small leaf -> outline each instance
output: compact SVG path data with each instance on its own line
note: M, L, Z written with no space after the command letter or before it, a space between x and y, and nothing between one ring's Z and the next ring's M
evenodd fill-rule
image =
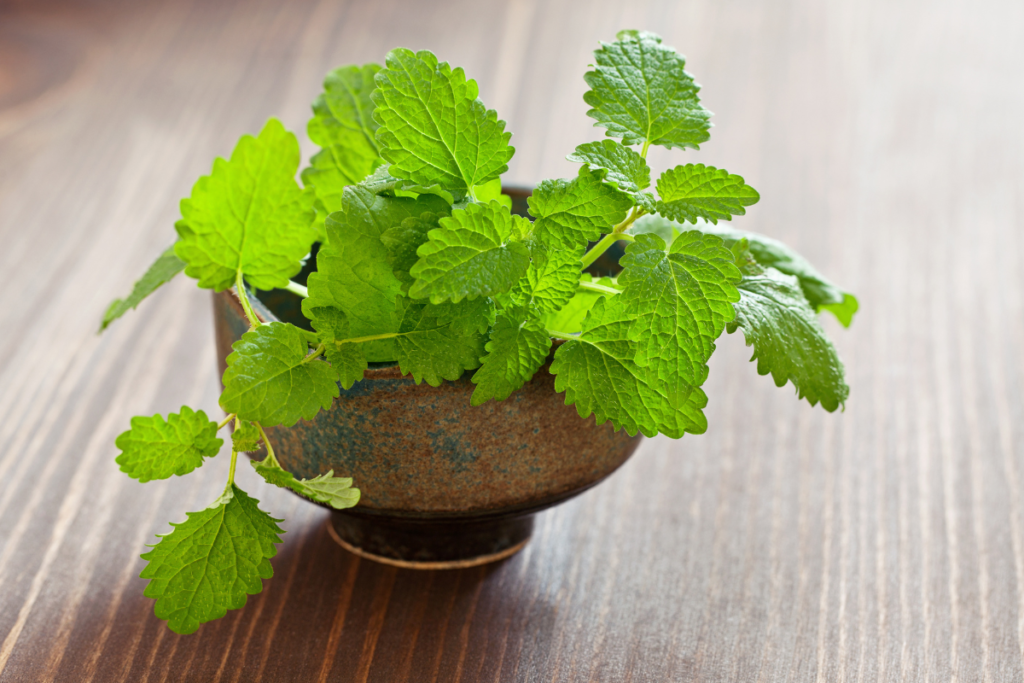
M307 360L308 344L301 330L289 324L271 321L245 333L233 346L233 351L227 358L227 367L223 379L225 388L220 399L221 406L229 413L234 413L241 419L258 422L265 427L280 425L292 426L300 419L310 420L322 409L328 409L339 394L336 371L327 363L317 360Z
M258 451L261 445L261 435L259 430L252 422L241 420L239 425L232 433L232 438L233 450L240 453Z
M715 224L719 220L731 220L732 215L745 215L744 207L756 203L759 199L759 194L744 182L743 178L723 170L701 164L686 164L665 171L656 183L661 200L657 205L658 213L673 220L695 223L697 219L705 219Z
M597 68L585 74L585 80L591 90L584 94L584 101L593 108L586 113L597 121L596 126L606 127L608 136L622 139L626 146L647 142L670 148L699 148L699 144L707 140L711 113L701 106L698 97L699 87L685 70L685 58L673 49L661 44L661 38L650 32L622 31L614 43L603 43L595 53Z
M644 158L632 149L615 141L606 139L577 146L575 151L567 157L568 160L588 164L593 169L601 169L607 172L605 180L613 183L621 190L631 193L638 193L651 185L650 170Z
M419 260L409 272L416 280L409 291L411 297L419 298L429 297L434 304L448 300L458 302L467 297L472 299L509 290L525 272L530 262L529 249L520 241L523 234L528 233L530 225L527 219L512 215L508 209L495 202L487 204L470 204L464 209L454 210L451 216L440 220L440 228L429 232L429 240L418 249Z
M309 499L329 505L336 509L346 509L356 505L360 497L360 490L352 487L353 480L349 478L333 477L333 470L312 479L298 479L275 463L262 462L251 462L257 473L269 483L279 487L290 489Z
M175 247L175 254L186 263L185 274L199 280L199 286L221 291L232 286L240 269L253 287L264 290L286 287L290 278L301 270L303 260L317 236L314 225L313 196L302 191L295 180L300 154L297 139L276 119L271 118L256 138L246 135L240 139L228 162L221 158L215 160L212 173L199 179L193 187L191 196L181 201L182 219L175 225L180 238Z
M166 479L173 475L185 475L201 466L206 458L211 458L217 455L223 443L217 436L217 423L209 419L202 410L197 412L186 406L182 406L180 413L169 414L166 421L161 415L132 417L131 429L119 435L114 444L123 452L115 459L122 472L144 483L156 479Z
M111 323L128 311L136 308L143 300L185 268L185 263L175 255L175 246L172 245L153 263L142 277L134 285L131 292L126 299L117 299L112 302L105 313L100 328L100 332L104 331Z
M741 297L735 305L736 317L734 327L742 327L747 345L755 347L751 360L757 360L757 372L762 375L771 373L776 386L782 387L787 381L792 382L800 398L806 398L812 406L820 401L825 409L832 412L845 402L850 390L844 380L844 368L833 345L827 338L814 312L802 294L797 279L768 267L763 274L744 277L738 287Z
M449 190L464 191L492 180L506 171L515 149L508 145L511 134L504 131L505 122L498 120L495 112L487 109L478 98L477 82L467 78L461 68L453 69L426 50L416 53L401 47L388 53L385 68L376 75L377 91L371 96L376 106L374 117L380 125L377 135L382 157L391 163L390 175L407 179L424 186L438 185Z
M536 218L534 230L536 237L551 245L559 245L572 248L599 240L601 235L625 219L627 211L634 205L630 196L602 182L602 173L590 170L584 165L575 179L544 180L534 191L528 200L530 214Z
M547 357L552 342L543 325L538 319L530 317L524 308L512 308L499 314L486 347L487 355L482 358L482 366L474 374L472 380L477 386L471 398L471 405L478 406L491 399L503 401L532 378Z
M139 577L150 580L144 595L156 599L155 613L158 618L166 620L170 629L179 634L194 633L201 624L224 616L229 609L238 609L246 605L247 597L262 591L262 579L271 579L273 572L269 559L275 555L282 531L276 520L258 508L257 501L233 484L212 506L202 511L189 513L186 521L177 525L142 557L148 562Z

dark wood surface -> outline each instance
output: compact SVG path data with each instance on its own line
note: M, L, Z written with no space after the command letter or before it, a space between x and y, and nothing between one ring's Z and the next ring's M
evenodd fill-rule
M1018 681L1024 680L1024 121L1024 10L1011 0L662 1L356 2L25 2L0 2L0 648L0 681ZM563 158L575 144L601 136L585 116L583 73L595 44L624 26L653 29L687 54L717 126L701 153L653 153L655 171L694 159L742 173L764 198L738 225L785 239L861 297L862 311L849 332L828 321L847 366L852 393L845 412L829 415L758 377L739 336L724 338L711 364L708 434L676 441L655 438L605 484L541 517L526 550L499 566L422 574L363 562L333 544L323 512L242 472L240 482L286 523L274 577L246 607L188 637L174 636L154 617L139 574L144 544L211 500L223 484L228 460L220 457L189 478L139 485L117 471L113 441L132 415L171 411L184 403L218 412L209 294L180 278L104 335L94 334L103 310L172 239L178 200L242 132L255 132L270 114L301 132L324 71L337 64L380 60L389 47L430 48L479 80L482 99L508 120L517 151L508 177L523 184L574 172Z

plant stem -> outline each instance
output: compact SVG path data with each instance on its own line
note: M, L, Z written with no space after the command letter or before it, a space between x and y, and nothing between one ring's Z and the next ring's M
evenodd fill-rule
M226 489L231 487L233 485L236 468L237 461L237 457L238 453L233 446L232 448L230 465L227 484Z
M217 432L221 429L229 422L237 416L233 413L226 416L217 426Z
M593 282L581 281L578 286L578 289L588 290L604 294L615 295L619 294L620 290Z
M648 140L645 140L643 146L642 150L641 155L642 158L646 158L649 149L650 143Z
M316 348L312 354L306 356L301 362L304 363L311 361L315 359L324 353L326 347L324 343L320 343Z
M269 462L279 468L281 468L280 464L277 459L271 444L263 428L257 421L253 423L259 431L264 444L267 450L267 456L263 462Z
M287 285L284 288L285 290L293 293L303 298L308 298L308 288L293 281L289 281Z
M242 270L238 270L236 276L236 290L244 312L249 322L252 329L258 328L261 324L253 309L246 293L242 274Z
M574 340L578 339L578 335L573 335L566 333L557 331L549 330L545 330L549 337L558 339L567 340Z

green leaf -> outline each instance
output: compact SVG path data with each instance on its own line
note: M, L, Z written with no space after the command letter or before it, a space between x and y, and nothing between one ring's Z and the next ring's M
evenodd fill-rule
M812 307L817 311L827 310L834 314L844 327L849 327L853 316L858 311L858 301L853 295L845 292L826 278L802 256L784 243L756 233L736 230L727 226L714 226L703 224L699 228L707 234L713 234L723 239L726 245L730 247L739 240L747 239L749 251L760 265L774 268L779 271L797 277L804 295Z
M241 419L239 426L235 428L232 434L232 438L233 450L240 453L247 452L254 452L260 449L262 438L259 429L252 423Z
M459 325L450 308L421 304L411 304L406 311L399 336L395 338L398 363L403 374L411 374L417 384L424 381L433 386L440 386L444 380L457 380L465 371L480 367L479 359L484 353L484 338L478 334L465 335L459 333Z
M352 487L352 478L333 477L333 470L312 479L296 479L293 474L283 469L275 462L265 461L251 462L256 472L269 483L282 488L288 488L307 498L326 504L336 509L346 509L356 505L360 497L360 490Z
M605 180L613 183L621 190L631 193L638 193L651 185L650 170L644 158L632 149L612 140L603 140L578 145L574 152L567 157L568 160L588 164L593 169L601 169L607 172Z
M210 420L202 410L197 412L183 405L179 414L169 414L166 421L160 414L149 417L136 416L131 419L131 429L120 434L114 444L123 452L115 459L122 472L144 483L156 479L166 479L173 475L185 475L201 466L206 458L215 457L223 443L217 436L217 423Z
M167 621L169 629L179 634L194 633L201 624L224 616L229 609L239 609L245 605L248 596L262 591L262 579L270 579L274 572L268 559L275 555L282 531L276 520L258 508L257 501L233 484L212 506L202 511L189 513L186 521L177 525L142 557L148 562L139 577L150 580L144 595L156 599L155 616Z
M402 290L406 293L415 280L409 272L419 259L418 249L429 240L429 231L439 228L439 220L449 214L447 212L442 214L423 213L420 217L405 218L401 224L390 228L381 235L381 240L388 252L388 260L395 276L402 284Z
M487 355L482 358L482 366L474 374L472 380L477 386L471 398L471 405L478 406L491 399L503 401L529 381L546 359L551 345L551 340L540 320L529 316L524 308L505 309L498 316L486 347Z
M439 185L446 189L464 191L492 180L506 171L515 149L507 144L512 134L504 132L505 122L498 120L495 111L486 109L478 97L476 81L467 80L462 68L453 69L446 63L439 63L432 53L425 51L415 53L400 47L388 53L385 68L376 75L377 90L371 95L376 107L374 115L380 126L377 135L382 157L391 163L390 174L424 186Z
M322 227L325 216L341 209L344 186L358 184L371 173L380 161L375 134L378 127L372 116L374 106L369 96L375 88L374 77L381 67L375 64L367 64L360 67L354 65L337 68L328 73L323 83L324 91L313 103L314 116L308 123L307 130L310 140L323 149L311 158L311 166L303 170L301 176L304 184L315 188L318 225Z
M625 145L649 143L671 148L699 148L699 144L709 139L710 113L701 106L698 97L699 87L685 70L685 58L673 49L661 44L661 39L652 33L623 30L613 43L601 43L601 48L595 51L596 69L586 73L585 80L591 89L584 96L585 102L593 108L586 113L597 121L596 126L606 127L608 136L622 139Z
M826 310L833 314L840 323L842 325L847 328L851 325L853 317L859 308L859 303L856 297L848 293L843 293L843 302L839 303L821 304L817 310Z
M334 308L344 312L353 337L359 337L398 332L404 311L401 295L403 282L394 274L393 254L381 239L384 234L407 219L446 214L450 211L448 204L438 197L429 194L417 198L377 196L363 186L354 186L345 189L342 212L333 214L327 219L328 243L321 248L317 258L317 271L308 277L309 297L301 304L308 319L315 319L312 310L318 308ZM369 362L395 360L394 343L388 340L371 343L364 351Z
M532 239L527 242L531 255L531 261L526 273L516 284L509 294L509 301L517 305L532 307L542 313L552 313L564 307L575 294L581 277L581 258L583 254L583 245L577 245L573 248L549 246L538 240Z
M455 301L508 291L525 272L530 262L529 249L520 241L529 232L530 224L526 218L512 215L508 209L495 202L487 204L470 204L464 209L454 210L451 216L440 220L440 228L429 232L429 240L418 248L419 260L409 272L416 279L409 292L413 298L429 297L433 304L448 300Z
M792 382L800 398L806 398L812 406L820 401L825 409L832 412L845 402L850 390L844 380L844 369L835 349L826 336L813 310L801 292L797 278L768 267L763 274L744 277L739 285L740 301L735 304L736 320L730 326L730 333L737 327L743 328L746 344L755 348L751 360L757 360L757 372L762 375L771 373L776 386L782 387L787 381Z
M657 187L661 199L656 206L659 214L674 220L695 223L698 218L715 223L719 220L731 220L732 215L745 215L744 207L757 203L760 195L751 187L745 184L743 178L723 170L701 164L686 164L665 171L658 180Z
M106 310L99 331L103 331L115 320L128 311L136 308L143 300L185 268L185 263L175 255L175 246L172 245L153 263L142 277L134 285L131 292L126 299L115 299Z
M622 260L623 270L618 282L626 287L620 296L627 311L633 318L629 339L637 342L634 360L640 366L649 366L657 380L665 384L667 395L673 405L683 405L693 387L702 385L708 374L707 362L715 348L714 342L734 316L732 304L740 299L735 284L742 278L730 251L722 246L722 240L694 230L682 234L675 240L667 254L665 242L656 235L642 234L628 247Z
M332 307L318 307L309 310L312 324L317 331L321 341L325 346L325 355L339 376L339 380L343 388L348 389L363 378L368 365L366 358L364 344L344 343L351 335L347 317L342 310Z
M182 219L175 225L180 238L175 247L175 254L186 263L185 274L199 280L198 286L222 291L233 285L239 269L254 288L265 290L285 287L291 277L297 274L317 235L314 225L313 196L302 191L294 179L301 158L297 138L272 117L256 139L246 134L240 139L229 160L215 159L211 175L201 177L194 186L190 197L181 201Z
M477 202L486 204L492 201L496 201L503 206L511 210L511 197L501 193L502 185L500 178L496 178L483 184L472 188L472 192L475 197Z
M570 300L558 311L546 313L542 318L547 329L563 333L573 334L581 331L585 317L597 301L605 295L599 292L581 287L575 292ZM593 283L612 288L618 288L616 281L611 278L604 277L595 279L588 273L583 273L580 279L581 282Z
M573 248L580 245L599 240L601 235L625 219L627 211L633 206L633 199L628 195L602 182L603 173L591 170L584 165L575 179L544 180L534 191L528 200L530 214L536 218L535 233L538 238L551 245L557 244Z
M588 314L579 338L567 341L557 349L550 371L556 375L555 390L566 394L565 404L575 404L579 415L585 419L594 413L597 425L610 420L616 429L623 428L632 436L639 432L651 437L659 433L678 439L685 432L697 434L706 432L707 423L702 411L708 400L700 387L692 389L682 404L677 406L669 401L663 382L652 376L651 370L634 363L635 344L629 339L633 316L626 312L621 294L608 298L600 297Z
M233 344L233 351L227 358L227 367L223 379L225 388L219 402L226 412L235 414L241 419L258 422L265 427L280 425L291 427L300 419L310 420L322 409L328 409L339 394L336 371L324 361L308 360L308 346L301 330L289 324L271 321L245 333L240 340Z

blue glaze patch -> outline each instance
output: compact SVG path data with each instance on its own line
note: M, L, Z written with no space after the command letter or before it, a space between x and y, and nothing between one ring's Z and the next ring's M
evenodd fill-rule
M428 431L427 435L431 438L431 447L434 453L443 457L452 464L455 473L460 473L466 471L470 465L476 462L482 454L471 445L465 442L457 435L442 430Z

